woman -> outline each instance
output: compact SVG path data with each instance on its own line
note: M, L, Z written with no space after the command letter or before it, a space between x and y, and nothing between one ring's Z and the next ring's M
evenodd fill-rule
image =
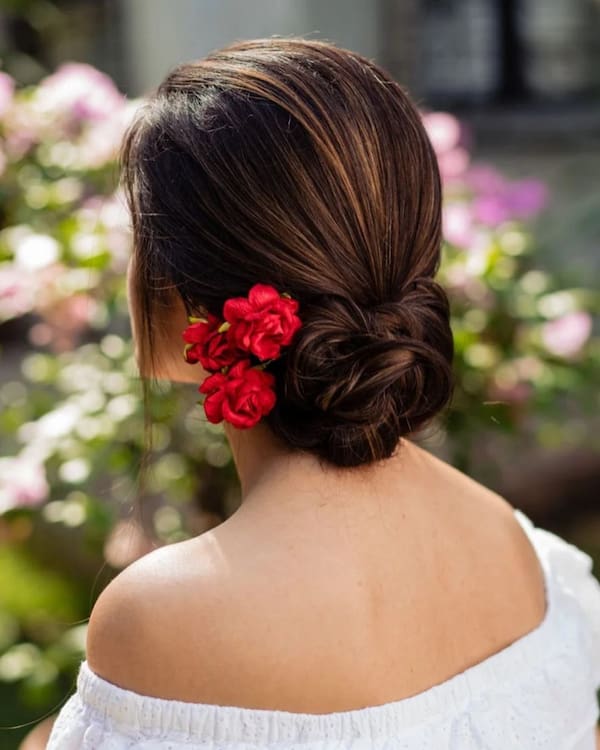
M532 522L502 498L417 446L409 437L442 412L452 393L452 343L447 298L434 279L440 259L441 189L436 161L417 110L400 86L369 60L326 43L295 38L240 42L172 71L138 114L123 143L122 163L135 234L128 280L136 353L142 374L197 384L204 397L205 418L224 425L242 485L242 505L226 522L196 538L156 550L124 570L100 596L90 619L87 660L81 666L77 691L59 715L49 749L319 748L539 748L592 750L600 684L600 592L587 554Z

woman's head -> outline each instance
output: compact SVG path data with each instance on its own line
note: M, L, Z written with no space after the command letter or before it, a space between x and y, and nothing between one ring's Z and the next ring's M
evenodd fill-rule
M441 237L441 186L436 160L418 112L400 86L370 60L324 42L276 38L235 43L200 60L175 67L143 106L126 134L122 151L123 177L132 216L134 240L129 289L141 372L157 373L161 357L182 356L181 330L187 323L187 315L220 314L227 298L246 295L255 283L269 284L298 300L303 325L285 355L268 366L276 378L277 403L264 422L291 448L308 450L338 466L360 465L391 456L401 437L422 427L448 403L452 388L451 364L453 351L446 294L433 279L439 265Z

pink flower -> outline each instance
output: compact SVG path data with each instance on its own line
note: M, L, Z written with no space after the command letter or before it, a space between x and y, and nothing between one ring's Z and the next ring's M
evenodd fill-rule
M47 498L49 491L44 465L28 457L18 456L0 458L0 514L16 508L35 506L40 504Z
M438 155L438 163L442 180L446 182L457 179L463 176L470 162L470 156L466 149L460 147L446 153Z
M15 264L6 265L0 269L0 321L8 320L25 314L31 311L35 304L39 286L37 278L34 274L25 272Z
M42 80L35 95L37 101L44 111L60 112L68 115L77 121L95 121L104 120L126 105L126 100L116 87L110 77L88 64L70 62L60 66L55 73Z
M469 165L470 155L462 143L464 136L463 128L458 120L453 115L443 112L431 112L423 115L422 120L437 157L441 176L444 182L454 180L463 175Z
M592 317L587 313L579 311L570 313L544 324L541 333L542 341L545 347L550 353L562 358L570 358L576 355L582 348L591 335L592 327Z
M511 218L512 214L510 207L504 196L498 195L485 195L475 199L473 203L473 216L479 222L493 228L497 227Z
M509 196L509 202L515 217L521 219L527 219L535 216L546 207L548 199L548 190L545 184L538 180L534 179L525 179L512 184Z
M496 227L509 220L518 219L522 220L534 217L546 206L548 198L548 191L545 185L539 180L531 179L512 181L506 180L495 168L485 165L473 167L467 172L465 179L468 186L474 191L475 195L473 202L473 216L475 220L490 227Z
M77 157L76 164L81 169L96 169L116 159L123 135L137 108L137 102L128 102L122 101L113 112L109 112L101 118L96 118L88 123L77 143Z
M444 205L442 212L443 235L446 241L461 248L467 249L473 244L475 237L472 212L470 204L461 202L451 202Z
M3 72L0 72L0 117L2 117L10 106L12 102L15 87L15 83L11 76Z
M526 403L530 398L533 392L533 388L531 384L521 381L515 383L511 385L505 385L492 381L488 389L488 395L491 400L500 401L507 403L520 404Z
M431 112L423 115L422 120L430 140L437 154L443 154L453 149L458 145L461 135L461 127L458 119L449 113L441 112Z
M478 164L471 167L465 177L465 182L471 189L477 193L489 195L504 192L506 185L506 179L493 166L484 164Z

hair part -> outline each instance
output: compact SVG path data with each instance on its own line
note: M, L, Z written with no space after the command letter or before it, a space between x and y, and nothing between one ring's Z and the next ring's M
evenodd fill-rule
M310 451L337 466L356 466L391 457L401 437L420 429L445 407L451 398L453 345L447 296L434 278L440 263L442 190L437 161L419 113L401 86L371 60L326 42L289 38L240 41L199 60L176 66L140 108L124 137L121 152L122 175L133 223L132 293L139 357L153 371L156 346L165 335L159 311L168 309L176 293L190 315L205 312L220 315L226 298L244 295L254 283L267 283L299 300L303 324L292 346L269 369L276 375L277 404L264 421L292 448Z

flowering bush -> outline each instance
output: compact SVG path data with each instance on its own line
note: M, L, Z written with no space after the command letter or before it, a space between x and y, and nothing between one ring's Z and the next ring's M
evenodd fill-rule
M458 467L490 477L498 473L500 463L493 458L500 447L505 463L533 445L548 447L593 442L592 425L581 417L595 409L599 356L598 340L592 337L592 315L598 311L598 296L583 286L562 287L559 279L535 265L539 249L526 223L546 208L549 197L547 188L539 180L508 180L490 165L473 164L465 147L469 135L456 119L447 113L426 113L423 118L438 157L444 185L443 229L445 242L440 278L450 296L456 355L457 392L446 425L450 455Z
M0 388L0 433L4 450L0 465L0 533L5 541L0 565L14 573L0 588L0 683L17 683L21 700L41 712L62 697L81 654L84 630L79 621L87 616L95 578L104 560L114 571L148 549L150 539L173 542L215 524L237 504L237 489L228 449L221 432L195 408L195 391L168 383L160 384L160 397L152 401L155 458L144 498L144 514L131 512L142 455L142 400L131 347L124 283L130 244L129 220L117 182L116 156L122 132L139 102L125 99L106 76L87 65L70 63L34 87L17 90L8 75L0 74L0 337L4 376ZM544 186L535 180L510 181L490 167L471 163L465 131L453 116L443 113L425 113L424 121L439 158L445 188L443 282L451 295L458 385L453 408L442 425L451 459L463 469L484 473L478 449L510 434L512 442L501 444L505 463L527 441L548 446L566 440L579 444L591 438L577 412L593 402L599 349L591 334L596 299L584 287L562 288L556 278L535 266L536 245L526 223L543 209L549 196ZM225 407L223 392L217 391L215 421ZM79 570L78 581L62 570ZM227 393L227 398L244 398L249 394Z
M104 560L113 571L148 549L150 535L165 541L179 539L193 527L199 532L219 519L201 511L194 497L200 491L194 477L203 475L216 497L227 497L231 487L228 449L220 432L180 402L190 397L167 384L155 404L153 437L159 456L148 479L148 519L129 518L141 459L143 426L142 401L131 345L124 282L131 241L129 219L117 182L116 158L122 132L139 102L127 100L104 74L86 65L67 64L36 86L18 90L8 75L0 74L0 337L3 377L0 386L0 535L4 542L0 552L0 724L14 723L15 717L39 716L63 697L82 651L90 603L108 577L101 575ZM161 498L167 486L171 505L167 507ZM11 705L22 714L4 715ZM194 451L185 450L193 433Z

